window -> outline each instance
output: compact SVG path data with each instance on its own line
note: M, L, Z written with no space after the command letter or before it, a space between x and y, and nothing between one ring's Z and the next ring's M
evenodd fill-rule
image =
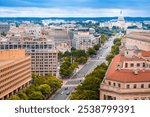
M144 84L141 84L141 88L144 88Z
M128 66L128 63L125 63L125 68L129 67Z
M148 88L150 88L150 84L149 83Z
M140 67L140 65L141 64L137 63L137 67Z
M116 83L113 83L114 88L116 85Z
M111 82L109 82L108 83L111 87Z
M134 84L134 88L137 88L137 86L138 85Z
M104 100L106 100L106 95L104 95Z
M134 64L132 63L131 62L130 67L134 67Z
M143 67L145 67L145 63L143 63Z
M130 85L126 85L126 88L129 89L130 87Z
M118 83L118 87L121 87L120 83L119 85Z

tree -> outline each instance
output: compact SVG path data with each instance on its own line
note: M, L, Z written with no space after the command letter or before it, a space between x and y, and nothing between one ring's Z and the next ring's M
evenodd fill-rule
M83 92L82 93L76 92L73 93L70 98L72 100L97 100L100 98L97 98L96 94L97 95L95 91L89 90L83 90Z
M66 51L63 56L64 57L66 57L71 56L71 52L67 51Z
M95 92L99 93L99 87L100 83L102 80L101 79L97 77L91 76L92 77L87 77L86 79L82 84L82 85L81 89L84 90L88 90L97 91Z
M111 52L111 53L115 55L118 54L119 54L119 46L115 45L113 47L112 45Z
M33 82L33 84L37 86L43 84L45 81L44 75L43 77L42 75L40 76L34 73L32 76Z
M6 36L7 34L4 32L1 33L2 36Z
M62 77L66 77L70 76L73 72L72 66L70 65L73 65L69 62L64 62L60 67L60 74Z
M110 54L106 57L106 59L110 65L112 58L113 60L114 55L112 53Z
M72 73L73 75L73 73L76 67L77 68L78 66L79 65L75 62L72 63L68 61L65 61L60 67L60 75L63 77L69 77Z
M29 96L29 100L41 100L45 99L45 96L39 91L33 91Z
M83 64L87 62L88 58L83 56L81 57L76 59L76 62L79 64Z
M57 78L51 77L52 78L47 78L47 82L46 82L51 88L52 93L59 89L62 85L62 81L61 80Z
M13 97L9 99L17 99L21 100L19 99L25 100L29 99L30 100L38 100L45 99L57 90L62 86L62 80L59 79L55 77L50 74L46 76L40 76L34 73L32 76L33 80L32 84L28 87L18 92L18 93Z
M102 34L101 37L101 43L103 44L108 40L108 36L104 34Z
M108 67L105 63L102 63L102 64L96 67L93 72L86 76L84 81L81 85L77 86L76 91L73 93L72 94L70 98L70 99L75 100L95 100L99 99L100 92L99 89L100 84L102 81L105 75L106 71Z
M59 60L60 62L63 57L63 53L60 51L59 50L58 57L58 62Z
M27 94L22 91L19 91L17 94L18 97L22 100L28 100L28 96L26 95Z
M100 46L98 43L96 46L95 44L93 48L97 51L99 50Z
M89 55L96 55L96 50L92 48L89 48L87 52Z
M16 95L14 95L10 97L10 100L20 100L20 97Z
M78 67L78 64L75 62L73 62L71 66L73 70L74 69Z
M115 40L114 38L113 44L117 44L116 43L119 39L120 38L116 38Z
M42 92L43 95L47 95L47 94L51 93L51 87L47 84L43 84L39 86L39 91Z

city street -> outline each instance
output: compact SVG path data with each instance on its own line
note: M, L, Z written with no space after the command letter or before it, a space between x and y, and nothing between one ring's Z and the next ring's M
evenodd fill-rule
M74 91L76 86L77 86L83 81L85 76L90 73L99 65L104 62L106 63L106 56L109 55L109 54L111 50L112 45L113 47L113 41L115 38L119 38L121 35L119 34L117 34L111 38L108 39L108 40L103 46L97 53L97 55L91 58L89 58L89 59L85 65L72 77L66 82L65 83L60 90L59 90L49 99L52 100L65 100L69 99L70 94Z

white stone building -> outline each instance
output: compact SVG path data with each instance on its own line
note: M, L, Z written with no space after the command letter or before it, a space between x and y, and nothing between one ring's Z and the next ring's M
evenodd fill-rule
M79 32L75 34L74 35L74 39L72 41L72 47L76 49L79 49L86 50L91 47L92 47L97 44L98 44L98 41L96 37L93 36L95 35L88 33L90 32Z

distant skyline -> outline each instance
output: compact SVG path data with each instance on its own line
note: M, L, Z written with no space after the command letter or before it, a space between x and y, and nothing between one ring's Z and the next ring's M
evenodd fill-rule
M120 11L123 11L123 16L136 17L150 17L149 8L150 10L150 1L148 0L69 0L71 1L67 0L1 0L0 3L0 17L113 17L118 16L120 15Z

